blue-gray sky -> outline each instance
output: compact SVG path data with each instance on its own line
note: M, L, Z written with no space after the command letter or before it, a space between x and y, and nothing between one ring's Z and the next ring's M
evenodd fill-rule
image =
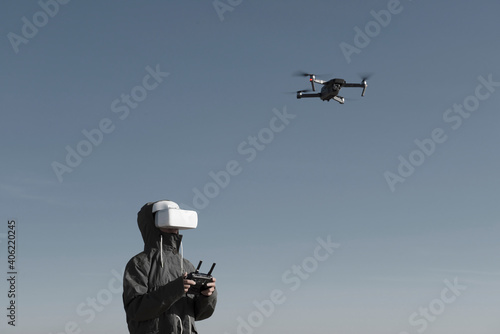
M1 6L2 109L0 265L7 276L7 221L17 220L16 327L9 326L3 314L2 333L125 333L126 328L119 279L128 260L143 249L136 214L144 203L167 198L199 211L199 229L184 232L184 255L193 262L217 262L216 271L220 301L213 317L198 324L201 333L389 333L496 334L500 328L498 317L500 292L498 259L500 164L499 153L500 51L498 40L500 5L495 1L480 2L387 0L379 1L111 1L4 1ZM363 73L372 73L363 99L358 88L343 88L346 105L314 99L297 100L292 92L309 88L308 79L291 76L298 69L359 83ZM0 291L3 313L7 313L9 285L4 279Z

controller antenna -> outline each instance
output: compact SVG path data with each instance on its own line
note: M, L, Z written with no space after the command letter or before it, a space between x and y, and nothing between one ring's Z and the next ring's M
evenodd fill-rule
M201 268L202 262L203 261L199 261L199 263L195 271L197 273L199 273L199 269Z
M210 269L210 270L207 275L211 275L212 272L216 264L217 263L213 263Z

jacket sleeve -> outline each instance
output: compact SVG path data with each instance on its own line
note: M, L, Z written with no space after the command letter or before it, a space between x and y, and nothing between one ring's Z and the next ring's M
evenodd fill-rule
M195 304L195 320L197 321L206 319L210 317L214 313L216 305L217 299L217 289L215 289L211 296L207 296L201 295L197 295L194 300Z
M138 259L132 259L127 265L125 270L123 284L123 300L126 313L127 319L137 321L143 321L152 319L157 317L168 309L184 295L183 282L183 278L180 277L162 286L155 288L150 291L148 284L148 276L150 265L146 265Z

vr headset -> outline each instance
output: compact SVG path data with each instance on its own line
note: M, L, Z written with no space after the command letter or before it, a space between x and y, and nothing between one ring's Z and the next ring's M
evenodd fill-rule
M197 227L198 219L197 212L189 210L181 210L178 204L172 201L164 200L156 202L153 206L152 211L155 215L155 226L158 228L168 228L182 230L189 229L193 229Z

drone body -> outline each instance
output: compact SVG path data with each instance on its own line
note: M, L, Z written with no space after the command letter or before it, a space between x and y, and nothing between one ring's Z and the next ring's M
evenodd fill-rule
M366 90L367 84L367 78L363 78L361 83L348 83L343 79L336 78L326 81L316 79L315 74L301 73L301 76L310 76L310 82L312 87L312 91L315 91L315 83L323 85L320 93L307 93L305 94L308 90L297 91L297 99L313 97L317 97L324 101L329 101L333 99L341 104L345 102L343 97L338 95L339 92L342 87L358 87L363 89L361 96L364 96Z

